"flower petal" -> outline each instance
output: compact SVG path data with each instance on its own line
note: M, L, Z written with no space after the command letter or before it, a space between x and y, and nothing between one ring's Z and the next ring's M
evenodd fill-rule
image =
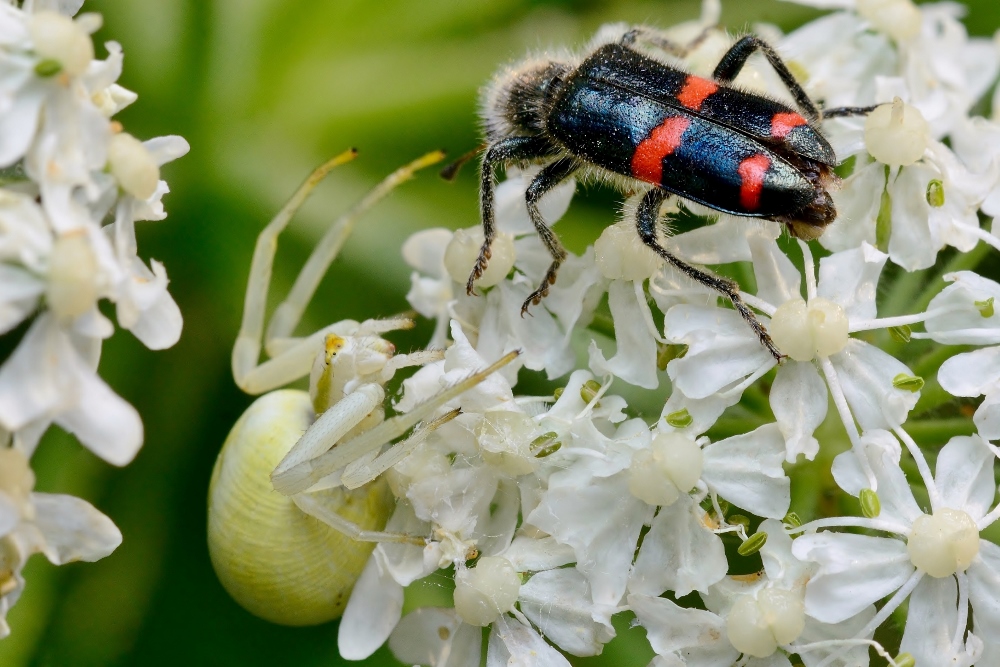
M35 523L43 534L46 544L45 553L51 562L58 565L76 561L92 562L108 556L121 544L122 538L121 532L110 519L84 500L69 495L41 493L32 493L32 499L36 512Z
M956 603L958 592L954 577L937 578L925 576L910 595L905 628L899 651L910 653L919 665L963 664L950 659L953 655L952 638L958 618Z
M875 602L891 594L906 582L915 569L910 561L905 544L899 540L850 534L825 533L802 535L793 541L793 553L797 558L818 563L819 569L806 586L805 612L823 623L839 623L859 613Z
M505 614L500 616L494 623L488 640L487 667L571 667L569 662L554 648L548 644L531 628Z
M592 340L589 350L591 370L597 375L611 374L631 384L648 389L655 389L658 385L656 357L657 352L655 338L645 325L642 307L638 301L634 282L615 279L611 284L608 291L609 306L615 325L616 354L609 360L605 360L603 353Z
M479 667L483 642L481 629L461 622L453 610L434 607L422 607L414 610L402 618L389 638L389 646L397 660L406 664L421 665L432 665L436 667Z
M979 554L967 570L969 586L969 598L973 608L977 629L984 631L982 636L995 640L1000 634L1000 547L986 540L979 540Z
M893 428L902 424L920 396L920 391L913 392L892 386L894 378L900 374L912 376L912 371L901 362L878 348L857 339L850 339L846 349L830 358L836 369L845 396L855 418L863 429Z
M938 372L938 380L944 390L954 396L971 397L978 396L991 391L1000 383L1000 347L990 347L956 355L946 360L941 366Z
M801 453L808 460L812 460L819 451L819 441L812 435L826 417L828 405L828 394L826 385L812 362L786 361L778 370L770 394L769 401L777 423L785 440L786 460L793 464Z
M765 518L783 518L787 512L790 504L790 482L782 467L782 462L785 458L785 443L777 424L766 424L749 433L729 438L703 447L704 467L702 478L712 491L739 507Z
M369 559L353 590L338 628L338 648L341 656L348 660L362 660L373 654L388 638L400 620L403 603L403 588L379 564L374 554Z
M631 593L628 598L629 607L635 614L639 622L646 630L647 638L654 651L663 656L669 656L679 651L685 658L683 664L689 667L730 667L740 654L730 644L727 638L724 619L714 613L697 609L683 608L666 599Z
M650 530L645 536L628 585L630 592L657 596L668 590L673 591L678 598L696 590L707 593L708 588L723 578L728 568L724 547L720 538L708 529L701 519L705 513L685 494L674 505L662 508L652 523Z
M571 655L580 656L600 655L604 644L614 638L615 632L610 622L610 613L597 611L591 599L590 588L582 574L574 569L555 569L537 573L521 586L519 598L519 608L546 638ZM595 622L595 618L607 615L605 622Z
M836 253L820 260L818 295L834 302L843 307L851 321L874 319L877 315L875 299L880 275L888 256L864 241L860 247Z
M577 568L589 579L595 604L614 606L618 604L624 592L640 531L652 510L629 492L625 474L619 474L612 477L594 480L588 485L551 488L544 494L541 502L524 521L555 537L558 541L572 546L577 557Z
M972 436L955 436L941 449L938 455L935 472L935 485L946 507L963 510L975 520L979 520L990 510L995 492L993 467L996 462L996 456L977 434Z

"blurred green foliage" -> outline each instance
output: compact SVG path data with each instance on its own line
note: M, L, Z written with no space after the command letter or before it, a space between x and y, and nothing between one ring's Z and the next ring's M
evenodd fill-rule
M59 431L50 431L35 458L39 490L72 493L88 499L120 525L125 542L112 556L98 563L52 567L39 556L27 566L27 591L8 617L14 634L0 644L0 665L337 665L336 623L312 628L283 628L255 619L232 602L214 577L205 545L205 496L212 464L227 432L252 399L236 390L229 373L229 352L237 330L249 261L256 235L314 165L351 145L360 148L360 159L330 176L282 240L272 293L286 291L324 225L388 171L422 153L442 146L457 155L478 145L477 92L499 65L517 60L529 50L580 45L604 22L623 21L666 25L698 16L696 0L627 1L621 0L383 0L377 3L358 0L88 0L83 10L103 13L104 25L94 42L120 41L126 56L121 84L139 93L139 101L118 116L128 130L141 138L178 133L190 141L191 154L163 169L173 192L165 198L169 218L140 226L140 255L164 261L186 321L181 342L169 351L152 353L121 330L106 345L100 373L143 414L147 441L134 463L121 470L106 465ZM455 184L446 184L428 172L406 185L363 221L322 287L302 331L339 319L384 316L405 310L409 271L400 258L400 244L412 231L433 226L462 227L478 224L475 169L467 169ZM578 196L559 232L572 250L581 251L615 215L618 194L594 187ZM736 32L764 20L788 30L818 14L812 10L771 0L725 1L723 23ZM652 655L641 632L621 619L618 637L599 658L573 659L578 665L645 665ZM967 20L973 34L990 34L1000 21L996 0L974 0ZM427 325L392 338L402 350L420 347L431 335ZM448 587L431 579L421 594L449 603ZM364 665L397 664L384 648Z

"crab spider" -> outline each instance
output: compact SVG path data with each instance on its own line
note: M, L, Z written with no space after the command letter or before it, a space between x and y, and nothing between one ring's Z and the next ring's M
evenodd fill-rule
M210 556L222 584L245 609L265 619L288 625L314 624L338 617L376 541L425 544L422 537L382 531L395 502L380 474L406 456L435 429L460 414L457 409L430 420L440 407L480 382L516 356L515 352L438 394L406 414L384 419L385 386L397 370L442 359L443 352L429 350L400 355L381 334L414 326L409 318L336 322L304 337L293 334L323 275L338 254L360 216L417 170L442 160L441 151L428 154L392 173L330 227L306 262L285 300L277 307L265 331L266 303L278 237L315 186L335 167L351 161L357 154L352 148L316 169L259 235L252 260L241 327L232 354L232 372L237 385L249 394L262 394L239 419L224 444L214 468L209 491L208 531ZM307 375L310 379L308 392L280 388ZM413 428L412 434L399 443L390 444ZM258 364L262 348L270 359Z

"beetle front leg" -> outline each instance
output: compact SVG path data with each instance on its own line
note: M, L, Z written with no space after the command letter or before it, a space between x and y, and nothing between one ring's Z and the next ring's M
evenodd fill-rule
M759 50L763 53L792 95L800 109L804 111L809 121L814 122L820 120L820 114L815 105L804 90L798 83L782 59L772 47L755 35L746 35L733 45L720 61L713 74L713 78L722 83L731 83L742 69L750 55Z
M564 158L545 166L535 177L527 188L525 196L529 216L541 239L553 259L538 289L531 293L522 305L521 312L522 317L526 314L529 306L538 304L548 293L550 286L555 283L558 270L567 254L552 229L547 225L538 208L538 202L543 195L570 177L579 167L575 160Z
M535 160L551 156L554 150L547 140L538 136L520 136L504 139L495 143L488 148L484 156L481 171L480 209L484 235L484 241L473 269L467 282L467 294L474 295L474 283L485 273L491 254L491 247L496 235L494 203L494 193L495 185L493 175L495 165L520 160Z
M656 231L660 208L669 196L666 191L655 188L645 194L636 211L637 230L641 240L667 262L693 280L721 293L730 299L734 307L746 321L764 346L779 363L785 357L776 347L766 329L753 312L740 297L738 285L733 281L719 277L691 266L670 253L658 243Z

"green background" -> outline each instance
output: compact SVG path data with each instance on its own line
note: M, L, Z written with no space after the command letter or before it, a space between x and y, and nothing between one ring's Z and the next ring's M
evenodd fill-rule
M500 64L512 62L530 50L583 44L602 22L623 21L666 25L698 16L698 2L571 1L343 0L88 0L83 10L103 13L105 26L94 38L101 58L105 41L115 39L124 46L125 68L120 84L139 93L139 100L117 118L139 138L178 133L191 142L191 153L162 170L173 192L166 197L167 220L139 224L140 256L164 261L186 324L175 348L153 354L122 330L106 343L100 373L143 417L147 439L133 464L113 469L56 429L48 434L34 459L39 490L74 494L88 499L115 521L125 536L121 548L100 563L52 567L39 555L26 567L27 589L7 618L14 634L0 643L0 665L337 665L336 623L310 628L283 628L255 619L231 601L213 575L205 542L205 496L212 465L226 433L252 399L235 389L229 372L229 354L238 326L249 261L256 235L314 165L352 145L361 156L322 185L282 241L273 293L286 291L323 226L387 172L432 148L446 148L455 156L478 145L477 92ZM362 222L320 290L302 332L339 319L383 316L405 311L410 269L400 260L400 244L411 232L432 226L465 227L477 224L475 169L467 169L454 184L443 183L430 170L403 187ZM615 215L619 195L598 187L580 193L559 232L572 250L581 251ZM723 24L736 32L766 20L788 30L818 14L810 9L768 0L724 3ZM573 659L576 665L645 665L651 655L640 631L623 628L601 658ZM968 2L970 32L989 36L1000 21L996 0ZM421 347L432 329L425 323L414 332L391 336L401 350ZM364 665L396 664L384 648ZM8 352L18 332L3 343Z

